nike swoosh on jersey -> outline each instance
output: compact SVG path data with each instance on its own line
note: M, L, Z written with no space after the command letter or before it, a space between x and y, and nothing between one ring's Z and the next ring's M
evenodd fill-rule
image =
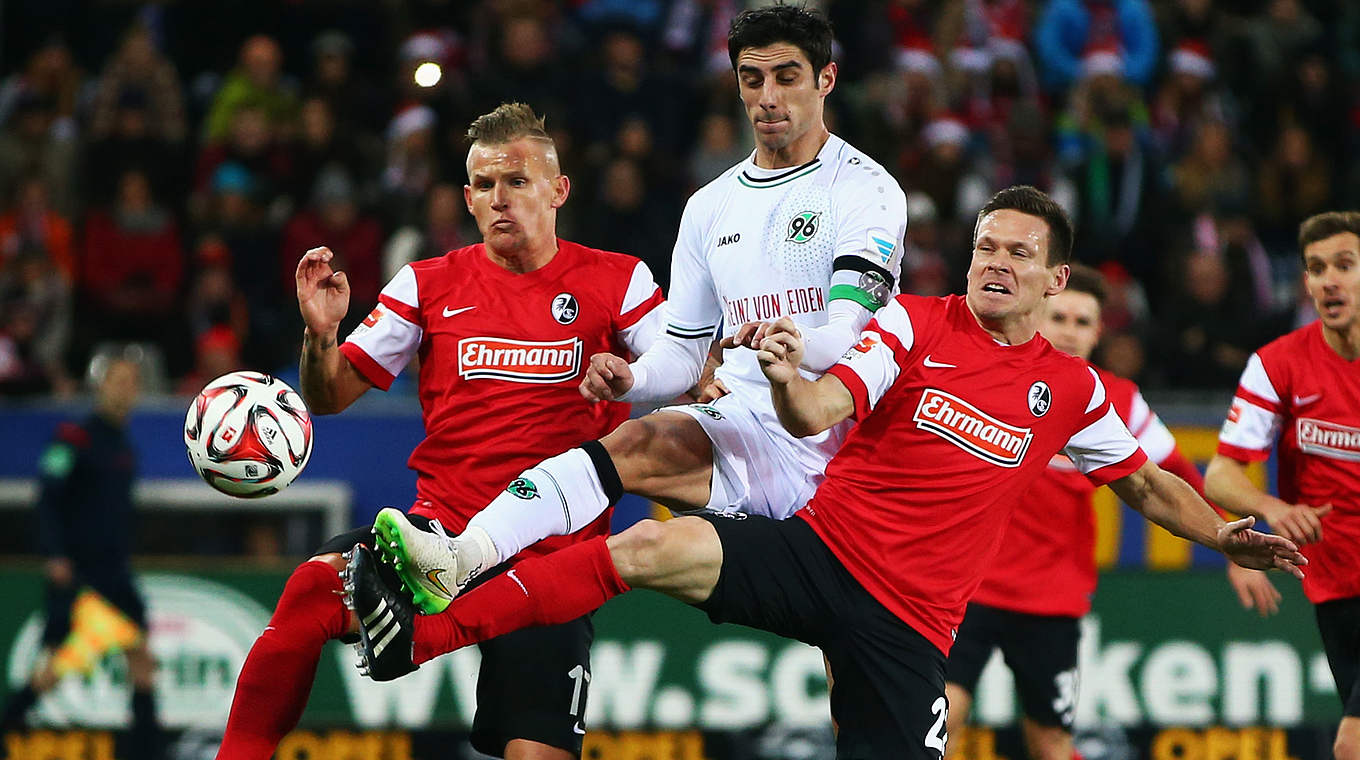
M923 361L923 366L931 368L956 368L957 365L932 360L931 356L927 355Z
M444 308L442 313L444 317L451 317L475 308L475 306L470 306L457 309L452 309L446 306Z
M586 732L580 721L577 721L573 728L574 732L579 735L584 735Z
M1307 396L1293 396L1293 402L1295 406L1305 406L1313 403L1321 398L1321 392Z
M507 574L507 576L516 583L527 597L529 594L527 588L517 576L515 570L510 570Z

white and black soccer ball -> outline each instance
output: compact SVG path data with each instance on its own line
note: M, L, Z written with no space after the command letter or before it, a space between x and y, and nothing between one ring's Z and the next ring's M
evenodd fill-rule
M313 429L309 413L300 395L284 382L269 375L239 370L220 377L208 384L191 403L186 416L184 438L190 462L197 473L212 487L228 495L245 498L255 498L277 493L290 484L307 464L312 448Z

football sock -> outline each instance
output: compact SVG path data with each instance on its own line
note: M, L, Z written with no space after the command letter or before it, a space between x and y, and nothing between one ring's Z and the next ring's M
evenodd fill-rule
M221 747L217 756L219 760L267 760L273 755L276 745L297 723L309 695L323 646L329 639L341 636L346 628L349 613L341 599L342 582L335 569L325 562L307 560L296 568L286 584L269 624L252 647L241 670Z
M456 649L526 627L552 625L568 622L595 610L611 598L630 589L616 571L604 536L575 544L547 555L526 559L467 593L456 598L447 610L436 615L416 616L414 635L414 663L419 664Z
M132 695L132 715L133 719L130 740L131 757L144 758L148 760L160 760L163 756L160 744L160 727L157 720L154 696L150 689L135 689Z
M577 448L546 460L522 473L511 485L468 522L468 529L477 528L485 532L494 546L495 556L482 558L481 568L491 567L514 556L527 547L549 536L568 534L587 526L622 496L623 490L618 474L608 454L598 441L590 441ZM455 538L455 550L463 552L465 544L473 557L481 550Z

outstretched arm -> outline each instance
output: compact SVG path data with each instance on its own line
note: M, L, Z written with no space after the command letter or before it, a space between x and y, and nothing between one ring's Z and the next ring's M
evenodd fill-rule
M1257 569L1279 568L1302 579L1304 573L1298 568L1308 562L1298 551L1296 544L1288 539L1251 530L1255 520L1252 516L1227 524L1181 479L1148 462L1134 472L1109 484L1116 494L1146 517L1176 535L1223 552L1234 562L1245 567Z
M299 261L295 276L299 308L306 325L300 362L300 392L312 413L327 414L342 411L372 386L354 367L338 348L338 328L348 309L350 291L345 273L333 271L330 263L334 255L327 247L310 249Z

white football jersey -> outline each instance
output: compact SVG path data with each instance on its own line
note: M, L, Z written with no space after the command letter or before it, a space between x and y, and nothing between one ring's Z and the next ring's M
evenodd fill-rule
M830 300L850 298L873 313L897 292L907 215L904 192L886 168L832 134L812 162L797 167L772 170L757 168L753 155L696 192L689 200L682 219L672 261L671 287L665 312L666 332L682 340L714 335L720 324L724 335L732 335L743 323L790 317L801 328L826 325ZM847 422L812 438L797 439L787 435L775 417L768 385L753 350L727 350L717 374L729 390L764 421L769 432L824 463L840 445Z

